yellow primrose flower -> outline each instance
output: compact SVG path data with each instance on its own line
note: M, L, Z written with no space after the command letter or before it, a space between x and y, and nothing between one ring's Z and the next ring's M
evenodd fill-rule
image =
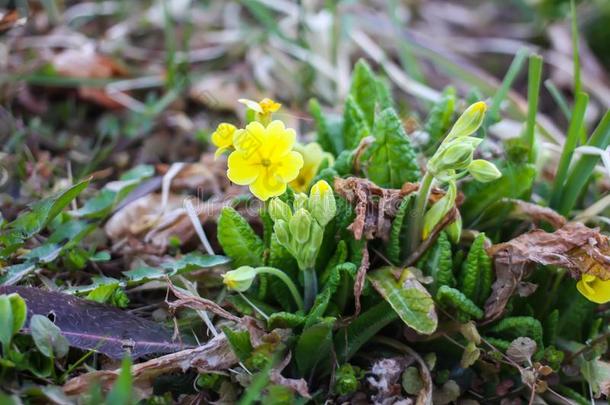
M302 155L304 162L303 167L299 173L298 177L289 184L296 192L306 192L311 182L315 176L322 162L325 158L329 160L329 165L333 165L333 158L332 154L323 151L322 147L317 142L313 142L306 145L297 144L294 149Z
M272 113L276 112L281 108L281 104L276 102L273 99L265 98L259 102L247 99L239 99L238 101L243 104L245 104L248 108L256 113L256 120L260 122L264 125L268 125L272 117Z
M577 288L579 292L589 300L595 303L602 304L610 302L610 280L603 280L593 275L588 274L584 274L581 279L577 283Z
M220 123L215 132L212 134L211 139L212 143L218 148L215 153L215 157L217 157L227 150L233 146L233 138L234 134L237 129L234 125L227 123Z
M229 156L227 176L233 182L240 185L249 185L250 191L259 199L265 201L270 198L283 194L286 189L286 184L295 179L303 165L302 155L292 150L295 143L296 135L295 130L285 128L284 123L276 120L271 122L265 127L259 122L253 122L247 125L245 129L237 130L234 135L233 142L235 149Z

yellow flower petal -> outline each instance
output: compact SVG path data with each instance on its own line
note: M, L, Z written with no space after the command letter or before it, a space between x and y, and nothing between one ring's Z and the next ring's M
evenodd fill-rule
M215 132L212 134L211 139L212 142L216 147L226 149L233 145L233 137L237 127L227 123L220 123Z
M280 177L286 183L293 181L298 175L300 170L303 166L303 159L301 155L297 152L291 151L282 158L281 162L275 169L275 174Z
M233 137L233 144L236 150L245 152L249 156L254 154L267 143L267 130L260 122L251 122L243 129L237 130Z
M246 152L237 150L229 154L227 176L231 181L239 185L248 185L255 181L259 176L261 171L261 167L257 160L251 157L249 158Z
M601 304L610 302L610 280L603 280L596 277L596 276L585 274L577 283L577 288L579 292L589 300L595 303Z
M262 110L262 113L266 114L271 113L278 111L281 107L281 104L274 101L274 100L267 98L265 98L258 103Z
M266 128L267 134L265 141L265 146L269 146L271 152L269 158L273 158L275 157L280 158L283 156L294 147L296 140L296 133L293 129L285 128L283 121L275 120L268 124Z
M278 196L284 193L287 187L285 182L281 179L275 176L271 175L260 175L250 186L250 191L258 198L263 201L265 201L270 198Z

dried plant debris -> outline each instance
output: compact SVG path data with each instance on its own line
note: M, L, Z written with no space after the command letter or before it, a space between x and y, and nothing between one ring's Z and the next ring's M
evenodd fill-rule
M360 240L363 236L368 240L378 238L387 241L389 237L392 222L404 197L416 192L419 187L417 183L405 183L401 189L387 189L379 187L367 179L351 177L345 179L337 177L334 181L335 191L349 202L354 207L355 219L348 229L352 231L356 239ZM430 195L429 202L434 203L444 195L444 191L437 189L433 189Z
M598 229L589 228L580 223L571 222L551 233L539 229L528 232L509 241L491 246L486 251L493 257L496 279L492 287L493 291L485 305L485 316L488 321L494 319L501 315L509 299L521 284L522 280L531 272L533 264L552 265L568 269L573 277L579 279L585 274L594 276L604 280L610 279L610 247L608 238L600 233Z
M224 334L220 334L201 346L185 350L159 357L134 365L131 370L134 385L140 393L141 398L152 394L152 383L155 377L166 373L183 372L192 368L200 372L223 371L238 363L238 360ZM63 389L66 394L71 396L84 394L89 391L92 385L99 384L107 391L117 379L121 370L111 370L93 371L76 377L66 382Z
M155 353L166 353L179 351L192 346L172 339L172 332L156 322L144 319L114 307L82 299L66 294L48 291L33 287L11 286L0 286L0 294L8 294L17 293L26 301L28 318L26 326L33 315L41 315L50 319L61 331L71 345L80 349L97 351L115 359L119 359L127 353L136 358ZM29 327L25 327L22 332L30 333Z

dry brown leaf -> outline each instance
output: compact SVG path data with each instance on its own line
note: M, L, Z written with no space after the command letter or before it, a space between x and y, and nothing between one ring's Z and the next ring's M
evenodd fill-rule
M350 177L345 179L336 178L334 183L335 191L355 207L356 217L348 229L352 231L356 239L360 240L363 236L368 240L377 238L388 241L392 221L404 197L417 191L419 187L419 183L405 183L401 189L384 189L366 179ZM444 191L434 188L430 196L430 202L434 203L444 195ZM457 203L462 200L459 196Z
M509 216L521 219L526 219L536 223L542 222L543 221L549 223L553 228L558 229L562 227L566 224L566 218L550 208L541 206L537 204L515 199L505 199L506 202L513 204L513 209Z
M209 311L221 317L239 323L243 320L242 319L232 314L224 309L219 305L212 301L204 298L193 295L174 286L169 279L167 279L169 288L178 299L177 301L167 302L170 308L175 309L185 307L197 310Z
M123 76L127 75L127 70L112 58L98 53L91 47L82 47L77 49L67 49L55 55L51 62L57 73L62 76L75 78L96 79L104 79ZM81 98L92 101L107 108L123 108L122 104L108 95L104 89L84 86L79 88L79 94Z
M152 394L152 387L153 381L158 375L177 372L184 372L189 369L194 368L200 373L225 370L238 363L238 359L231 348L225 335L221 333L205 344L194 349L184 350L134 365L131 371L136 391L141 398ZM99 383L104 390L108 390L119 376L121 369L95 371L79 375L67 381L63 388L65 395L80 395L87 392L93 384Z
M303 378L299 379L295 379L287 378L281 375L281 371L290 363L291 357L291 353L289 352L282 362L271 370L269 376L271 382L284 386L296 392L300 395L305 398L310 398L307 382Z
M508 301L518 287L521 281L531 270L533 264L554 265L568 269L574 278L579 278L584 274L590 274L605 280L610 279L610 245L607 237L601 234L597 228L591 229L580 223L571 222L551 234L539 229L523 234L507 242L494 245L487 249L488 254L493 257L496 280L492 287L492 294L485 304L486 320L491 321L501 315Z

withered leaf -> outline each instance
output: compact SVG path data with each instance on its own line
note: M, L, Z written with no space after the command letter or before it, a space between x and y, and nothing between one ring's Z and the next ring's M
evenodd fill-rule
M66 337L71 346L86 350L94 350L116 359L121 358L128 349L134 358L154 353L169 353L184 349L191 346L172 341L172 333L157 323L139 317L114 307L82 299L63 293L46 291L38 288L19 286L0 286L0 294L18 293L26 302L28 315L27 326L31 317L36 314L48 317L61 329L61 333ZM29 329L24 329L23 332L30 333Z
M554 265L568 269L574 278L579 278L584 274L590 274L605 280L610 279L610 245L607 237L601 234L597 228L591 229L580 223L571 222L554 232L549 233L539 229L523 234L507 242L494 245L487 249L488 254L493 257L496 280L492 287L492 293L485 305L486 320L491 321L501 315L508 301L519 285L521 281L531 270L533 264Z
M335 191L346 199L354 206L356 217L348 229L352 231L356 239L360 240L363 236L368 240L377 238L388 241L392 221L404 197L417 191L419 187L419 183L405 183L401 189L387 189L379 187L369 180L355 177L344 178L336 178L334 184ZM430 195L430 202L434 203L444 195L444 190L433 188ZM460 203L463 198L460 194L456 202Z
M134 383L141 396L151 395L153 379L162 374L177 372L183 372L189 369L193 368L202 373L207 372L225 370L237 363L238 359L231 348L225 335L221 333L203 345L196 348L184 350L153 359L133 366L131 371ZM109 389L119 376L121 369L94 371L73 378L66 383L63 388L66 395L77 395L87 392L94 383L99 383L105 390Z

